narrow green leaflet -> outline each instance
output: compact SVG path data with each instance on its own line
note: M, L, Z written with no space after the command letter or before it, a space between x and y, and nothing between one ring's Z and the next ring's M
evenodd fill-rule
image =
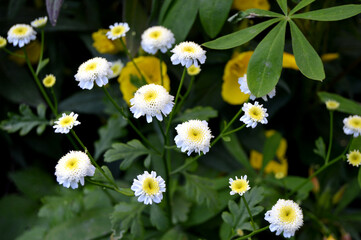
M297 18L313 20L320 21L336 21L346 19L361 13L361 4L347 4L349 5L344 5L340 6L317 10L293 15L291 18Z
M304 0L300 1L290 12L289 15L291 15L303 8L308 5L315 1L316 0Z
M282 69L283 54L285 38L286 25L287 21L283 20L275 27L268 34L259 44L252 55L251 59L250 59L247 71L247 82L250 90L256 97L260 97L265 95L269 93L276 85L280 77Z
M325 92L318 92L318 96L320 97L321 101L325 103L328 100L334 100L340 103L339 107L334 111L337 111L343 112L345 113L357 115L361 115L361 107L360 103L350 100L339 95Z
M273 24L281 20L279 19L271 19L269 20L264 22L245 29L240 30L236 32L229 34L208 42L201 44L204 46L208 48L221 50L224 49L228 49L236 47L241 45L251 40L264 30Z
M324 159L326 158L326 147L324 141L322 137L319 137L315 142L315 146L314 153L318 155Z
M210 118L214 118L218 116L218 114L217 110L216 110L211 107L205 107L197 106L197 107L190 109L188 109L186 110L175 119L173 120L176 122L182 122L187 121L193 119L205 120L209 120Z
M262 173L264 169L271 160L274 159L277 150L280 144L281 138L282 140L282 136L280 133L276 132L273 135L266 139L263 150L263 159L261 171Z
M321 59L311 45L304 36L297 26L293 21L289 21L291 30L292 42L292 46L297 65L302 73L302 74L311 79L321 81L325 78L325 74L323 64Z
M277 0L277 2L280 7L285 15L289 14L288 13L287 0Z
M248 9L243 12L246 16L264 17L284 17L284 15L274 12L266 10L253 8L254 9Z
M49 62L49 58L45 58L47 59L42 60L39 64L36 70L36 74L38 74Z

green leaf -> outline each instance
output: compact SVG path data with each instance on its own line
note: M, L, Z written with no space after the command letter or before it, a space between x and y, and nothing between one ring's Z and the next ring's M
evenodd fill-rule
M153 226L155 226L159 231L163 231L167 229L169 226L168 217L167 217L165 212L161 209L159 205L155 204L152 204L150 210L150 220Z
M351 144L349 150L350 148L350 151L354 150L358 150L361 151L361 136L354 138L353 136Z
M164 16L165 16L167 11L169 10L169 6L170 6L173 0L164 0L164 3L163 1L162 5L159 15L158 22L161 23L163 22Z
M326 158L326 147L324 141L322 137L319 137L315 142L315 146L317 147L313 150L315 154L319 155L320 156L324 159Z
M137 157L144 155L151 153L150 152L139 140L135 139L125 143L127 144L121 143L116 143L112 145L112 149L111 149L107 151L106 152L104 156L104 161L107 162L111 162L123 159L123 160L120 165L120 169L125 170L130 167L130 166Z
M280 7L285 15L289 14L288 13L287 0L277 0L277 2Z
M200 19L202 25L205 31L208 35L209 37L214 38L220 31L226 20L232 4L233 0L221 0L223 1L215 0L200 0L200 7L199 11Z
M276 85L280 77L282 69L283 55L285 37L286 25L286 21L283 20L275 27L268 34L259 44L252 55L248 65L247 74L247 82L250 90L256 97L260 97L264 96L270 92Z
M236 32L229 34L208 42L201 44L204 46L211 49L219 49L217 50L228 49L233 48L241 45L251 40L264 30L273 24L281 20L279 19L271 19L269 20L264 22L245 29L240 30Z
M280 185L285 187L290 190L294 190L296 188L308 178L297 177L295 176L288 176L282 179L285 185ZM307 198L307 197L309 193L313 188L313 185L311 181L308 181L306 184L297 191L297 199L301 199L300 200ZM280 182L282 183L281 181L277 181Z
M284 15L274 12L266 10L254 8L252 9L248 9L243 12L246 16L261 17L284 17Z
M143 86L149 84L142 78L140 78L136 75L130 74L130 81L132 85L138 89L139 88Z
M16 240L30 240L28 239L35 240L43 240L46 232L48 230L47 227L43 226L35 226L30 229L26 231L16 238Z
M173 196L172 201L172 205L177 207L173 207L172 210L172 223L175 224L179 223L180 222L186 222L188 218L188 215L190 211L191 205L192 205L191 202L188 201L184 195L184 192L180 191L176 191Z
M49 62L49 58L45 58L47 59L42 60L39 64L36 71L37 75Z
M92 180L103 182L108 182L107 178L105 177L104 176L98 169L97 167L94 174L94 176L92 176ZM100 168L102 168L105 174L114 184L114 181L115 183L114 178L111 172L107 166L103 166Z
M291 30L292 42L292 46L297 65L302 73L304 75L309 78L314 80L318 80L322 81L325 77L325 74L322 61L315 50L313 48L293 21L289 21Z
M359 186L359 179L357 178L355 178L346 185L346 188L344 193L338 205L335 210L336 215L337 214L350 204L359 194L361 190Z
M274 134L266 139L263 149L263 158L261 171L262 173L264 169L267 165L276 155L277 150L280 144L282 137L282 136L280 133L276 132Z
M218 116L218 114L217 110L213 109L214 108L208 106L206 107L197 106L197 107L191 109L187 109L181 114L176 118L175 117L174 122L182 122L194 119L204 120L208 121L210 118L214 118Z
M162 236L161 240L186 240L190 238L178 227L175 227L173 228L167 232Z
M357 115L361 115L361 107L360 103L350 100L339 95L325 92L318 92L318 96L320 97L321 101L325 103L328 100L334 100L340 103L339 107L334 111L336 111Z
M334 7L318 10L293 15L291 18L297 18L313 20L320 21L336 21L346 19L361 13L361 4L347 4L349 5L345 5Z
M304 0L300 1L290 12L289 15L293 15L296 12L308 5L315 1L316 0Z

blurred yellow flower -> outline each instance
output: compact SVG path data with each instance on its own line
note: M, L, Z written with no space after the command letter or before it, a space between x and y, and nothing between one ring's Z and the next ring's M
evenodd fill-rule
M296 65L296 61L294 55L289 53L284 52L283 57L283 68L290 68L295 70L299 70L298 66Z
M321 58L323 62L327 62L332 61L339 58L339 54L337 53L327 53L322 55L321 54Z
M124 100L125 100L129 106L130 104L129 100L133 98L134 94L140 86L136 86L136 85L132 80L132 76L137 78L141 79L140 75L132 62L128 62L122 70L118 80L120 84L120 89L123 95ZM153 56L140 56L142 57L135 58L134 61L141 71L145 79L148 84L152 83L161 85L160 66L160 60ZM166 64L162 61L162 67L163 85L168 92L170 89L170 82L169 78L167 74L167 68Z
M39 41L35 40L36 41L31 41L27 46L26 44L25 49L27 53L29 60L32 63L30 64L34 64L38 63L40 55L41 45ZM15 62L19 65L23 65L26 63L25 58L21 57L13 56L15 55L11 55L10 54L9 59ZM15 54L24 56L24 54L23 49L19 49L13 52L15 53Z
M267 0L234 0L232 6L233 9L238 9L236 10L242 11L253 8L261 9L265 10L269 10L270 9L270 5Z
M287 147L287 141L283 138L282 138L276 152L276 156L279 161L273 160L270 161L266 166L264 170L265 174L272 173L279 178L283 178L281 177L287 176L288 168L288 162L285 156L286 151ZM253 168L257 170L261 169L263 160L263 154L255 150L251 150L250 155L250 162ZM265 134L267 138L268 137L272 136L275 132L275 130L268 130Z
M106 33L110 30L106 29L100 29L96 32L92 33L93 45L93 46L99 53L104 54L108 53L109 54L114 54L120 51L124 50L119 38L113 41L107 38ZM125 39L123 36L123 40L125 44Z

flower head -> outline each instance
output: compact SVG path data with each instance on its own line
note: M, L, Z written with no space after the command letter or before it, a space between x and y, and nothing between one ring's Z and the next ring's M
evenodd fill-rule
M350 135L354 135L352 136L357 137L361 135L361 117L357 115L353 115L355 116L349 116L349 117L344 119L343 121L344 125L343 129L345 134Z
M205 154L209 151L211 138L213 137L206 121L196 120L190 120L188 121L177 125L176 130L178 135L174 139L176 144L178 148L181 148L181 151L184 152L188 151L188 157L193 151L199 154L202 150L203 154Z
M266 118L267 117L268 117L267 109L262 107L264 105L260 104L260 106L257 101L253 104L249 103L245 103L242 108L245 114L239 120L243 122L248 125L245 126L254 128L256 127L258 123L267 124L268 122Z
M128 23L115 23L114 25L110 25L110 29L106 34L109 39L113 40L118 39L125 36L126 34L130 29Z
M110 30L106 29L100 29L96 32L93 32L92 35L93 42L92 46L100 53L105 54L115 54L119 52L124 50L122 45L120 39L110 40L106 35L106 33ZM122 39L124 43L126 42L125 37L122 38Z
M196 67L195 65L191 65L191 66L187 68L187 71L188 75L193 76L197 75L199 74L201 70L200 66Z
M353 166L357 167L361 165L361 152L360 154L359 150L352 150L354 151L350 151L349 154L345 155L347 156L347 162Z
M138 175L136 180L135 178L131 187L131 190L135 192L135 196L139 197L138 198L138 202L144 202L146 205L154 203L160 203L163 197L162 193L166 191L166 186L165 182L160 175L157 178L157 175L155 171L151 171L150 175L146 170L142 175Z
M43 16L45 17L40 17L31 22L31 26L36 28L40 28L45 26L47 22L48 19L47 16Z
M247 75L245 74L244 76L239 78L238 82L240 86L241 91L246 94L250 95L250 99L253 100L257 99L256 98L256 96L252 94L250 90L249 89L247 81ZM276 93L275 88L273 88L269 93L264 96L262 96L262 99L265 101L267 101L267 95L269 98L273 98L274 97Z
M338 101L332 100L327 100L325 103L328 110L334 110L338 108L340 104Z
M107 84L108 82L108 78L112 75L111 64L104 58L99 57L95 57L81 64L78 69L77 74L74 76L76 81L79 81L78 87L79 86L83 89L92 89L94 85L94 80L99 87L100 87Z
M52 127L55 128L55 133L69 133L70 129L72 129L74 125L75 126L79 125L80 123L81 122L77 121L78 114L75 114L72 112L68 115L67 116L64 112L61 117L57 120L59 121L55 121L55 124L57 124Z
M164 27L160 26L156 26L149 28L142 34L141 39L142 37L141 45L145 52L149 53L150 54L155 54L159 50L163 53L164 53L168 52L166 51L171 48L175 41L174 34L168 29Z
M198 61L202 64L204 63L206 59L206 54L205 56L206 51L202 49L199 45L193 42L189 42L185 41L187 42L182 42L174 47L171 51L173 54L171 57L172 64L175 65L179 64L179 63L183 66L190 67L192 64L198 67Z
M7 43L7 41L4 37L0 36L0 49L5 47Z
M122 60L116 60L118 61L111 62L111 66L112 74L109 78L111 79L112 78L118 77L120 75L122 68L123 70L124 64L120 61Z
M30 25L24 24L17 24L13 26L12 26L8 32L8 37L7 35L8 42L13 44L14 46L18 46L17 45L21 48L27 44L32 40L35 40L36 38L36 32Z
M139 88L134 95L134 98L130 99L131 106L130 110L134 115L135 118L139 118L141 116L145 115L148 123L152 122L152 117L156 117L160 121L164 120L162 114L166 116L171 112L174 104L173 99L175 97L171 96L163 86L154 84L148 84Z
M249 182L247 179L247 175L244 176L242 176L239 180L237 176L236 176L234 181L232 178L229 178L229 182L230 186L229 186L231 190L230 195L238 194L241 196L250 189Z
M276 235L280 235L283 231L283 237L288 238L294 236L296 230L298 230L303 224L303 214L301 209L298 204L291 200L279 199L276 204L272 208L272 209L266 212L265 216L265 220L269 222L270 226L269 228L272 232L276 231Z
M56 80L55 76L52 74L48 74L50 75L46 75L46 76L42 81L44 86L48 88L50 88L55 85Z
M58 162L55 168L56 169L55 174L57 178L57 182L67 188L71 187L74 189L78 187L78 181L82 185L84 185L84 176L93 176L95 172L95 167L92 165L90 160L86 153L79 151L71 151L61 158Z

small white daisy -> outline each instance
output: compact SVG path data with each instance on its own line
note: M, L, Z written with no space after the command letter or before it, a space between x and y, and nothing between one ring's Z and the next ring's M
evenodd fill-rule
M199 74L201 70L200 66L196 67L195 65L191 65L191 66L187 68L187 71L188 75L193 76L195 76Z
M148 28L142 35L141 45L145 52L149 53L150 54L155 54L159 49L162 53L166 53L168 49L170 49L175 42L174 34L168 29L164 27L160 26L153 26L155 27Z
M239 120L243 122L248 125L245 126L254 128L256 127L258 123L267 124L268 122L266 118L267 117L268 117L267 109L262 107L263 106L262 104L258 104L257 100L254 104L254 105L250 103L245 103L242 108L245 114Z
M13 46L17 46L17 45L21 48L27 44L32 40L35 40L36 38L36 32L30 25L24 24L17 24L13 26L12 26L8 32L8 37L7 35L8 42L13 44Z
M160 175L157 178L157 175L155 171L151 171L150 175L146 170L142 175L138 175L136 180L135 178L134 180L131 189L138 198L138 202L144 202L146 205L154 203L160 203L163 197L162 193L166 191L166 186L165 182Z
M122 68L123 70L124 64L120 61L122 60L116 60L118 61L111 62L111 66L112 74L109 78L110 79L117 77L120 75Z
M354 151L350 151L348 155L347 153L347 162L351 165L357 167L361 165L361 152L360 154L359 150L352 150Z
M179 63L183 66L189 67L193 64L197 67L199 66L198 61L202 64L205 62L206 58L206 51L202 49L199 45L193 42L191 42L185 41L187 42L182 42L174 47L171 51L173 54L171 57L172 64L175 65L179 64Z
M239 78L238 81L238 82L240 86L240 90L244 93L250 95L250 98L251 100L255 100L256 98L256 96L252 94L250 90L249 89L247 81L247 75L245 74L244 76ZM275 96L276 92L275 88L273 88L269 93L262 97L263 100L266 101L268 100L267 97L272 98Z
M236 176L234 181L232 178L229 178L229 182L230 186L229 187L231 190L230 195L238 194L241 196L250 189L249 182L247 179L247 175L244 176L242 176L239 180L237 176Z
M4 37L0 36L0 49L5 47L7 45L7 41Z
M324 103L326 104L326 108L329 110L335 110L339 107L340 103L338 101L332 100L328 100Z
M40 17L31 22L31 26L35 27L36 28L40 28L45 26L47 22L48 19L46 15L45 17Z
M78 114L74 114L72 111L69 115L66 115L64 112L61 117L57 120L59 121L55 121L55 124L57 124L52 127L55 128L55 133L69 133L70 129L72 129L74 125L75 126L79 125L80 123L81 122L77 121Z
M55 76L52 74L48 74L42 81L44 86L48 88L50 88L55 85L56 80Z
M94 80L99 87L100 87L107 84L108 82L108 78L114 73L111 69L111 63L109 62L104 58L99 57L95 57L81 64L78 69L77 74L74 76L76 81L79 81L78 87L79 86L83 89L92 89L94 85Z
M107 38L113 40L118 39L125 36L126 34L130 29L128 23L115 23L114 25L110 25L110 29L106 34Z
M344 119L343 121L344 125L343 129L345 134L350 135L354 135L352 136L357 137L361 135L361 117L357 115L353 115L355 116L349 116L349 117Z
M57 182L67 188L71 187L73 189L78 188L78 181L83 187L84 183L84 176L93 176L95 172L95 167L92 165L90 160L86 153L79 151L71 151L68 153L59 160L55 168L56 169L55 174L57 178Z
M206 121L196 120L190 120L176 126L177 135L174 140L178 148L181 148L181 151L184 152L188 151L187 153L189 157L193 151L199 154L202 150L203 154L205 154L209 151L211 138L213 137Z
M298 204L291 200L279 199L276 204L272 208L272 209L266 212L265 216L265 220L269 222L270 226L269 228L271 232L276 231L276 235L280 235L283 231L283 237L288 238L294 236L296 230L298 230L303 224L303 214L301 209Z

